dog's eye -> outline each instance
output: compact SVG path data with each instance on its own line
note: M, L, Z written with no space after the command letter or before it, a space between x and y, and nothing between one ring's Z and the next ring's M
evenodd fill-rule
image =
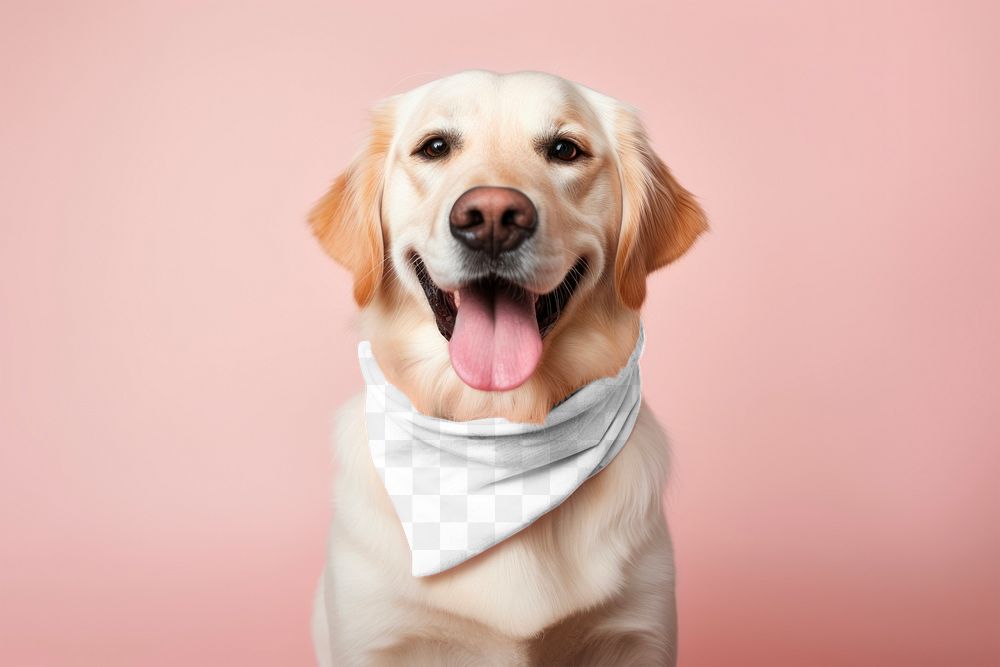
M436 136L430 138L424 142L418 151L419 154L428 159L437 159L446 155L450 149L448 142L442 137Z
M576 143L567 139L559 139L552 144L548 152L549 157L566 162L571 162L576 160L582 155L582 151Z

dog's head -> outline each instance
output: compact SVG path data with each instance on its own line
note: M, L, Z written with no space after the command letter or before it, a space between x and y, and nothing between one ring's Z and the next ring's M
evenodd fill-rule
M354 297L363 310L362 325L386 374L423 411L459 420L494 415L523 420L541 420L553 404L587 381L616 372L625 362L635 340L647 274L681 256L707 226L702 210L653 152L635 112L624 104L564 79L540 73L497 74L473 70L445 78L384 101L376 108L368 145L312 210L309 224L327 252L354 274Z

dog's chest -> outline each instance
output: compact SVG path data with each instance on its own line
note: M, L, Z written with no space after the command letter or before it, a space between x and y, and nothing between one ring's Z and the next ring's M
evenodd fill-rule
M331 541L331 568L341 590L338 596L396 616L412 632L424 631L426 625L454 623L454 616L478 623L510 637L530 638L559 620L602 603L620 591L629 575L629 558L663 520L659 500L662 461L649 459L661 443L632 442L650 437L641 415L631 441L607 468L578 489L564 503L528 527L462 565L430 577L413 577L410 573L410 551L397 516L371 462L361 424L345 428L338 446L341 463L336 485L338 513ZM425 610L421 613L400 613L400 609Z

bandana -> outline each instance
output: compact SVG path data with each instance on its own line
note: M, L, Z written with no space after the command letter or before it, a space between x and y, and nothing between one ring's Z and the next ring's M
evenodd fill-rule
M430 417L417 412L407 397L387 381L373 355L369 341L360 342L358 349L361 369L366 383L366 423L371 456L401 522L411 553L412 575L427 576L450 569L510 537L565 501L582 483L608 465L626 443L635 423L641 403L639 361L645 341L641 327L636 346L626 365L615 376L598 379L582 387L552 409L542 424L515 423L499 417L457 422Z

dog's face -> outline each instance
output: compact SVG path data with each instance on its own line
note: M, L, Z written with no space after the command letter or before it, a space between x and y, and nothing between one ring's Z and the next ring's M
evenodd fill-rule
M575 327L634 328L648 272L680 256L706 226L701 210L652 152L634 112L610 98L556 77L538 73L499 74L466 71L387 100L377 108L368 147L317 205L309 221L329 253L355 273L355 300L373 314L372 338L410 335L423 341L406 343L412 352L399 361L411 365L428 360L422 376L440 372L441 353L446 347L452 373L475 392L510 393L540 375L540 362L553 356L553 342ZM574 384L588 373L555 380L549 368L548 384ZM624 346L626 357L635 335Z

